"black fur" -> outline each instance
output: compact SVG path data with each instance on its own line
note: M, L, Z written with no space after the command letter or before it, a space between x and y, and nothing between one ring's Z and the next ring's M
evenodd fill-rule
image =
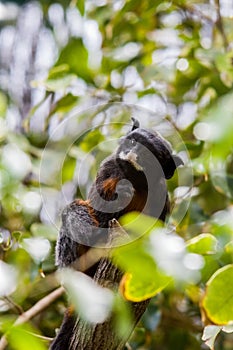
M89 246L94 246L100 243L102 244L107 242L109 221L114 218L118 219L125 213L136 210L141 211L147 214L164 221L170 207L166 184L166 180L172 177L176 168L183 163L179 157L172 154L172 150L168 142L161 137L158 133L140 128L139 122L133 118L133 124L132 129L126 136L121 139L119 146L115 153L106 159L101 165L94 183L91 188L87 201L75 201L65 208L62 215L62 226L59 235L56 248L56 262L59 267L63 267L70 266L78 258L87 251ZM73 329L75 318L67 313L64 318L59 334L55 339L50 350L68 350ZM93 277L96 270L96 265L91 268L87 269L86 273ZM110 184L109 189L107 186L108 180ZM111 184L116 184L116 186L111 186Z

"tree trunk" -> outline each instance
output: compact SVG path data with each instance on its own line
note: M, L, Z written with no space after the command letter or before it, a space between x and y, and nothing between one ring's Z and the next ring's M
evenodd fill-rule
M142 302L136 303L127 302L131 309L132 310L133 320L130 328L126 329L124 337L119 338L114 327L111 316L108 320L101 324L91 324L84 321L78 316L75 324L69 350L119 350L124 349L126 343L136 325L145 311L150 300L147 300ZM104 258L100 262L94 277L94 280L98 282L101 286L116 290L123 275L121 271L111 263L108 259Z

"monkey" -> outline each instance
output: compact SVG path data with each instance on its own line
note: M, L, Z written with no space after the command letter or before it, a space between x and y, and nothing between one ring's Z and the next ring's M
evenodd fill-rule
M109 223L113 220L117 220L125 214L134 211L142 212L153 217L164 221L170 210L170 203L166 184L166 180L171 178L179 165L183 165L182 159L173 153L170 144L157 132L141 128L138 119L132 118L133 122L132 129L119 140L119 145L115 152L104 160L101 164L95 180L90 189L87 200L76 199L63 210L62 217L62 223L56 246L56 263L60 268L69 267L89 250L93 246L104 246L108 243ZM75 316L68 311L65 316L59 333L51 346L50 350L63 350L68 349L75 320ZM97 269L98 263L92 266L82 267L86 274L93 278Z

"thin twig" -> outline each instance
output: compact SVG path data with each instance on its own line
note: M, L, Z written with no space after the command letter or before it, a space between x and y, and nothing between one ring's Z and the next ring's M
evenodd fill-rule
M207 15L200 10L202 9L198 9L198 8L191 5L186 4L182 4L176 3L176 6L183 11L187 12L191 15L189 16L198 16L201 20L209 22L210 24L214 24L214 22L213 18Z
M5 300L6 304L7 302L9 306L13 309L15 309L18 314L23 314L24 312L23 308L19 305L14 302L11 297L7 296L6 296L1 299Z
M225 31L224 27L220 10L220 2L219 0L215 0L215 4L217 13L217 19L216 24L218 29L221 34L223 41L224 46L226 50L228 50L229 44Z
M54 338L44 336L33 332L25 331L27 333L34 336L35 337L36 337L42 340L51 342L53 339Z
M14 326L19 325L25 323L34 317L45 309L64 293L65 289L63 287L59 287L48 295L43 298L40 300L33 306L28 310L19 316L14 323ZM8 343L6 335L3 335L0 341L0 350L4 350L6 347Z

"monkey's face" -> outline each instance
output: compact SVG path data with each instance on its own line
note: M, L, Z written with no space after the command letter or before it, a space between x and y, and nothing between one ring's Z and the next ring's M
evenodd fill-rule
M184 162L177 156L172 154L172 150L168 142L161 137L158 133L154 133L144 129L137 128L130 132L129 132L127 136L121 139L119 147L117 151L117 157L123 165L130 164L135 170L139 172L144 171L151 171L159 176L163 176L167 179L172 177L176 168Z

